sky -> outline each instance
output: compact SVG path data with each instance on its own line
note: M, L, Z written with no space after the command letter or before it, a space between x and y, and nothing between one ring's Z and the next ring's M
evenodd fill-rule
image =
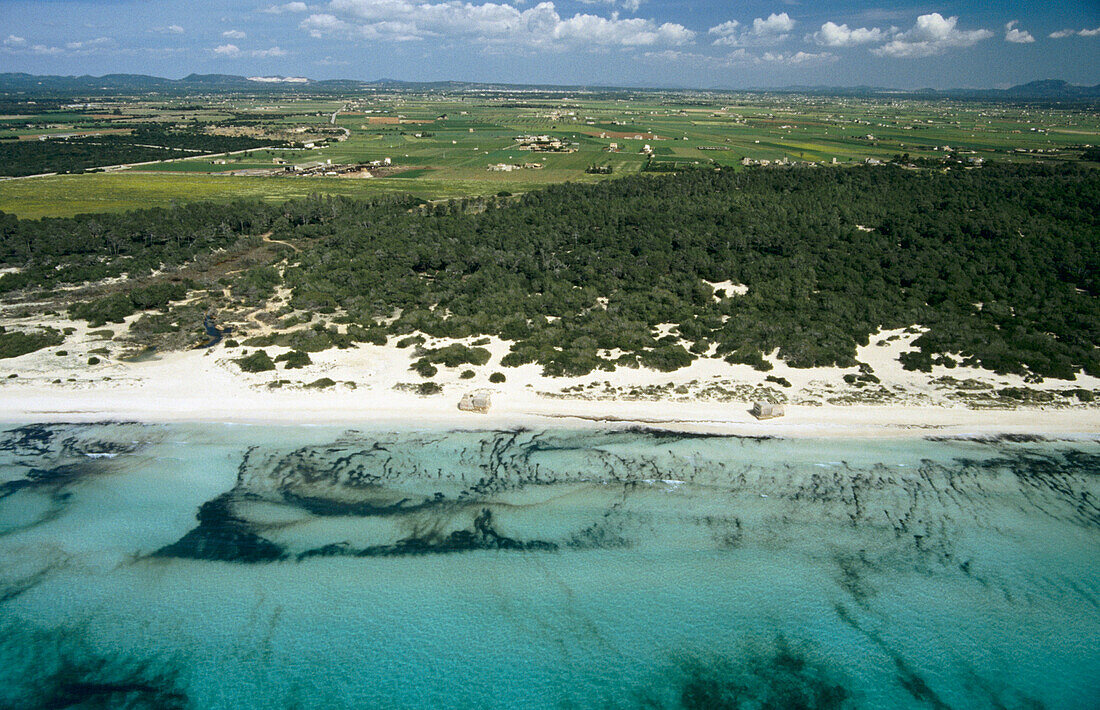
M177 78L193 73L423 81L445 80L545 84L709 88L755 88L797 86L871 86L895 88L1002 88L1048 77L1088 85L1100 83L1100 0L943 2L802 0L493 0L305 0L268 2L245 0L0 0L0 71L66 75L136 73Z

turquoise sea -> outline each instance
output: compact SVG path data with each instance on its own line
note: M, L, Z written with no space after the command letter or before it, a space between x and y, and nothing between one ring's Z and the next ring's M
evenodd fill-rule
M832 440L719 437L652 431L453 431L112 423L0 425L0 708L1100 708L1100 438L1051 441L1028 437L981 439Z

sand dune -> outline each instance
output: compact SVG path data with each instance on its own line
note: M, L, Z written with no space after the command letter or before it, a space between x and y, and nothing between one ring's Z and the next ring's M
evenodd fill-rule
M537 364L505 369L498 365L509 344L494 338L489 344L493 357L471 380L458 377L463 368L442 368L433 380L443 386L443 393L426 397L394 388L401 382L409 386L425 381L409 369L413 350L367 345L312 354L313 364L303 369L246 375L232 362L244 349L224 347L168 353L146 362L115 361L117 345L90 337L84 323L64 322L75 330L63 346L68 355L59 356L55 347L0 362L0 419L12 421L134 419L146 421L213 421L283 423L350 423L426 427L647 426L749 435L811 436L908 436L1019 433L1062 435L1100 435L1100 408L1061 395L1043 406L1014 406L988 397L1000 387L1022 387L1056 392L1070 388L1100 389L1100 379L1081 376L1074 382L1053 380L1027 385L1021 378L965 368L937 369L932 374L904 371L896 358L916 335L893 331L877 334L857 357L872 368L882 383L860 387L844 382L857 368L793 369L772 357L775 368L767 374L712 358L700 358L689 367L670 373L625 368L576 378L543 378ZM753 400L764 396L786 401L786 417L758 422L748 413ZM462 413L456 406L463 393L480 388L493 392L489 414ZM113 353L100 364L88 366L88 351L105 346ZM338 383L322 390L303 386L326 377ZM505 383L489 383L489 373L504 372ZM788 380L789 388L765 379L767 375ZM945 384L944 376L969 384L964 387ZM272 356L286 349L266 348Z

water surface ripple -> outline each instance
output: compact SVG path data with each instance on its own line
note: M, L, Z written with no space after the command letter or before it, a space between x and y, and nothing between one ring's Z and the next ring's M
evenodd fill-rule
M656 431L383 431L306 427L110 423L7 425L0 434L0 707L267 708L1100 708L1100 442L1093 439L792 440L691 435Z

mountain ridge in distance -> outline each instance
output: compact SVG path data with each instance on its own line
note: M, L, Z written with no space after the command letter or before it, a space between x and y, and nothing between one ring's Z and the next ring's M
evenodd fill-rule
M671 91L781 93L801 93L842 96L901 96L917 98L956 98L1059 101L1087 101L1100 99L1100 84L1093 86L1075 85L1060 79L1035 80L1005 89L895 89L865 86L842 87L824 86L796 86L748 89L632 87L530 84L511 84L500 82L431 81L417 82L385 78L370 80L343 79L272 81L272 77L247 77L228 74L206 74L192 73L178 80L141 74L108 74L98 77L87 75L76 76L36 75L25 73L0 73L0 93L105 93L114 91L183 92L189 90L292 91L336 91L360 88L401 88L427 90L534 90Z

